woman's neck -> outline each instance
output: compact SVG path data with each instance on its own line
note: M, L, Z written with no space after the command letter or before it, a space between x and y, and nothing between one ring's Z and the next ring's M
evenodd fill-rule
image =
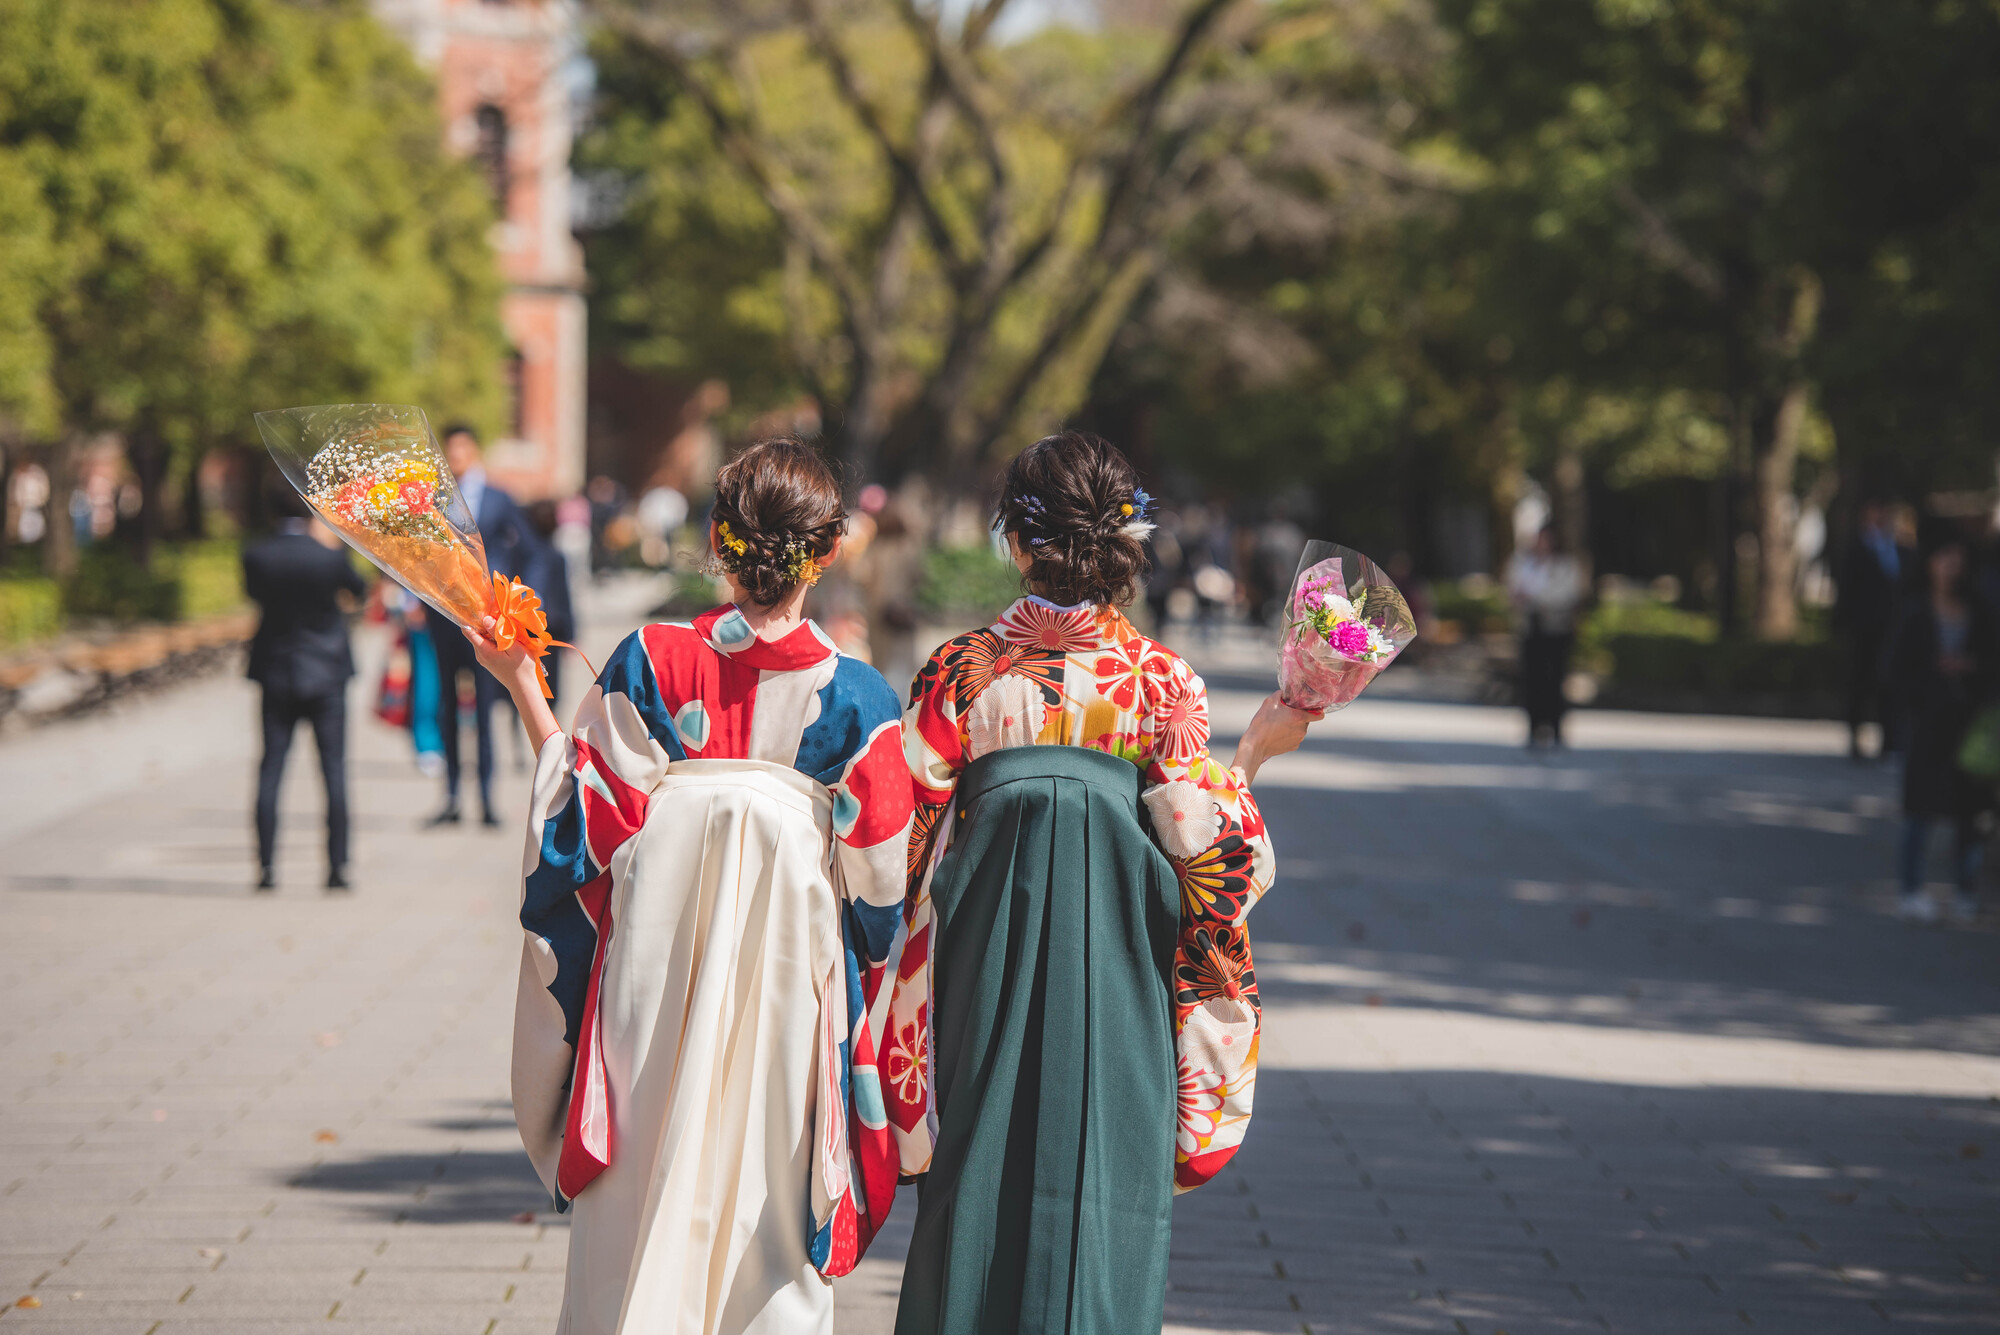
M760 638L768 640L780 639L804 623L803 607L807 587L801 584L779 602L765 607L749 601L740 588L733 588L735 605L752 629Z

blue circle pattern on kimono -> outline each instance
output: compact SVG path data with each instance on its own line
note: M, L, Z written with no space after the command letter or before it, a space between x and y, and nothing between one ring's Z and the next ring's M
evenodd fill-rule
M860 802L844 784L837 783L829 787L832 803L832 825L836 835L844 837L852 833L858 823L862 808Z
M755 640L755 632L738 609L731 608L728 612L714 622L710 629L710 637L719 650L729 653L737 652Z
M673 717L674 727L684 746L690 753L704 749L710 735L710 721L702 701L694 700L685 704Z

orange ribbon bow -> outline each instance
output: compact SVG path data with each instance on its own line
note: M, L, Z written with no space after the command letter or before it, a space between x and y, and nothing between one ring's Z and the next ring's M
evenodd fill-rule
M568 648L584 657L576 646L553 638L548 632L546 616L537 593L516 579L496 573L493 577L494 608L491 614L496 622L490 637L497 648L505 652L518 640L532 652L539 686L545 698L553 700L554 696L541 661L552 647Z

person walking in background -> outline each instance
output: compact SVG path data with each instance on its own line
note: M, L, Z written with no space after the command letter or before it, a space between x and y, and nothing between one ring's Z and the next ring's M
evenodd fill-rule
M488 672L478 668L473 651L458 627L440 612L427 607L426 614L440 678L438 712L446 785L445 805L428 822L433 826L460 823L461 751L459 673L470 672L474 680L474 718L477 743L477 770L482 822L489 828L498 828L491 792L495 760L490 711L506 694ZM446 426L442 439L445 458L482 536L489 565L495 573L518 577L531 586L543 569L542 544L514 499L487 479L480 442L472 428L461 423Z
M407 719L419 772L431 778L443 773L442 736L439 720L439 670L429 631L425 603L391 578L378 584L384 613L396 630L408 660Z
M1864 759L1861 729L1871 718L1880 725L1879 755L1897 749L1900 743L1893 706L1884 677L1884 646L1899 621L1899 598L1905 576L1914 566L1913 554L1897 542L1889 509L1880 499L1868 498L1860 504L1856 534L1837 566L1834 622L1847 656L1847 718L1850 735L1850 757Z
M1888 681L1909 727L1902 796L1904 817L1899 860L1902 916L1917 922L1934 921L1938 909L1923 889L1927 849L1933 823L1948 820L1953 828L1957 890L1952 911L1963 922L1975 918L1983 849L1978 826L1980 816L1992 807L1992 788L1962 771L1958 758L1974 715L1992 698L2000 666L2000 627L1969 587L1967 547L1960 536L1938 538L1922 563L1925 585L1908 598L1888 648Z
M525 579L537 593L547 621L547 632L556 640L567 642L575 640L576 628L568 558L557 544L559 512L554 500L541 500L526 508L529 525L540 541L541 549L537 554L538 571ZM542 662L556 700L561 700L561 655L550 654Z
M311 514L303 500L282 478L268 490L270 506L282 517L276 535L246 547L242 559L246 594L260 606L260 620L250 646L247 676L261 686L262 753L255 810L260 892L274 890L279 788L286 759L298 723L311 723L326 796L328 891L348 890L349 828L345 768L346 686L355 673L342 594L353 600L365 593L365 585L337 536Z
M1583 572L1574 558L1560 550L1554 525L1543 526L1527 551L1515 553L1507 567L1506 586L1520 626L1520 692L1528 718L1528 746L1563 744L1562 727L1566 706L1564 685L1574 644L1575 620L1586 593Z

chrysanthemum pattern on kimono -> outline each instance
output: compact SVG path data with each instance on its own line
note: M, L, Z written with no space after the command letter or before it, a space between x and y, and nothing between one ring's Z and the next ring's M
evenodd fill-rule
M880 1213L892 1198L898 1161L883 1107L879 1044L889 998L883 984L900 927L912 802L901 746L898 700L877 673L839 651L810 621L780 639L761 640L736 608L726 605L687 623L649 625L622 641L577 712L554 801L533 816L521 919L547 989L561 1006L566 1040L578 1054L556 1184L562 1199L572 1198L602 1171L612 1147L593 1134L593 1096L601 1081L590 1009L603 956L600 927L617 885L631 868L634 837L646 823L651 796L673 763L690 760L754 760L789 767L825 786L830 795L835 854L847 891L850 1031L841 1056L854 1170ZM865 1245L881 1218L853 1218L850 1195L847 1218L833 1220L813 1247Z
M995 748L1026 743L1084 746L1126 759L1147 776L1146 802L1157 838L1179 873L1182 895L1181 939L1175 980L1177 1017L1184 1029L1209 1000L1259 1004L1244 918L1271 883L1275 861L1260 812L1240 774L1211 759L1205 684L1180 657L1137 632L1117 610L1089 605L1065 608L1031 596L1015 603L992 626L957 637L938 648L918 675L904 719L904 742L917 800L908 860L910 886L904 909L908 929L890 1011L885 1062L890 1118L906 1173L924 1170L935 1136L929 1027L931 932L928 875L942 849L957 777L971 761ZM1229 1055L1222 1062L1190 1063L1183 1043L1176 1176L1183 1187L1207 1180L1243 1139L1256 1079L1255 1033L1223 1032L1210 1048Z

